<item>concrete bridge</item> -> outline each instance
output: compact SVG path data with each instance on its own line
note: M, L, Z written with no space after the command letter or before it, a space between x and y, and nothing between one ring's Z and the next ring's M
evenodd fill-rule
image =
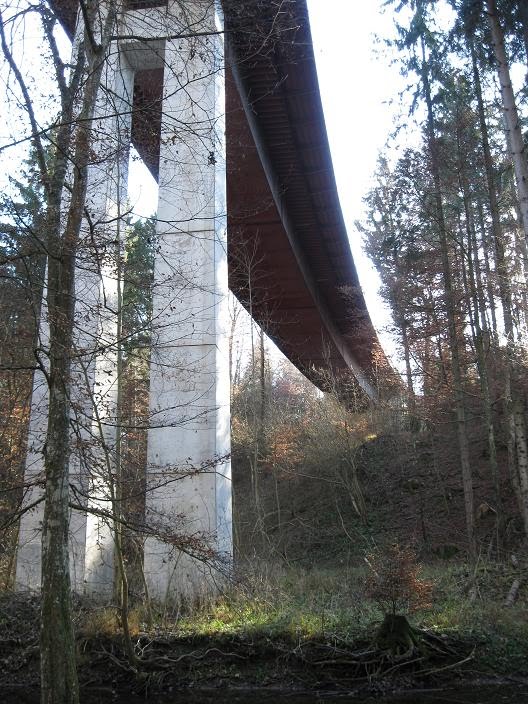
M75 299L79 330L76 346L76 397L73 401L76 435L70 473L75 505L89 509L71 512L71 557L75 590L102 597L111 595L114 569L114 477L118 438L118 317L119 285L111 243L121 241L129 146L132 142L159 184L157 227L159 245L155 262L145 525L144 572L151 595L164 599L172 591L193 594L210 587L213 576L204 574L197 545L204 542L228 562L231 551L231 497L229 451L229 380L226 323L227 284L291 361L310 378L321 384L320 369L329 367L337 374L351 369L367 394L374 395L370 379L376 339L359 285L339 203L325 128L305 0L285 0L277 13L274 2L225 0L218 9L212 0L125 1L107 59L94 130L94 162L91 168L85 240L102 244L81 250ZM17 588L39 588L41 503L22 517L17 564ZM35 375L26 476L29 483L41 476L47 400L44 380ZM50 3L75 44L77 5L68 0ZM37 482L25 498L28 506L37 501L41 491ZM45 309L41 335L46 336Z

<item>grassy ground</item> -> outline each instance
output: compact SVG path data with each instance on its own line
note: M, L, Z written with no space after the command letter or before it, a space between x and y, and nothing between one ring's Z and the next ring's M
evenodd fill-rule
M378 607L365 594L365 571L360 569L342 570L313 570L280 568L260 570L256 568L242 572L237 583L216 600L198 605L191 611L180 606L158 611L158 626L184 636L248 635L258 632L271 636L282 635L307 638L335 636L345 639L368 636L383 616ZM409 616L416 626L447 633L495 633L513 637L522 636L528 639L528 601L525 594L527 587L521 588L516 604L507 608L504 603L513 578L510 571L499 565L482 565L476 574L465 565L452 565L426 568L423 575L433 582L432 606ZM137 632L145 626L143 609L132 610L131 618ZM101 612L102 620L109 618L109 612Z
M81 679L85 686L113 682L128 686L161 689L178 685L300 688L407 687L449 683L458 678L493 677L528 678L528 604L522 591L512 608L503 605L511 583L511 572L500 565L482 565L471 571L463 564L428 569L427 577L435 582L432 607L409 616L414 627L424 634L422 645L413 653L386 654L374 645L374 637L384 614L365 595L365 573L361 570L308 570L284 568L248 569L222 597L189 610L181 605L156 611L154 627L147 629L145 609L136 606L130 614L132 633L142 665L130 667L124 656L118 619L113 608L91 609L79 605L76 621ZM0 647L0 662L4 682L38 680L35 620L38 614L36 601L22 608L5 594L0 605L0 642L12 644L10 653Z
M191 612L179 607L158 612L154 633L182 642L230 645L241 643L279 645L283 651L302 653L302 648L314 643L344 645L350 654L356 648L370 648L383 617L377 605L365 596L365 571L356 569L350 570L256 569L247 570L237 584L216 601L196 606ZM442 639L453 650L450 665L471 656L462 669L485 675L528 676L528 604L522 591L513 607L504 606L504 601L512 580L511 571L499 565L481 565L475 572L463 564L426 569L426 575L434 584L432 607L409 615L412 625ZM116 620L112 611L84 614L79 630L88 638L105 632L110 636L116 632ZM136 638L146 631L144 612L139 607L131 613L132 628Z

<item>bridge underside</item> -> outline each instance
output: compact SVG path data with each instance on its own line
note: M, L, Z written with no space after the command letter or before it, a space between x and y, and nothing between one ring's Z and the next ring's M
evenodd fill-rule
M247 32L240 31L240 16L230 14L233 3L225 0L226 22L226 129L229 287L288 358L318 386L326 385L318 370L330 368L337 376L351 369L369 393L377 338L362 294L341 211L327 137L305 0L287 3L288 28L277 42L261 45L256 53ZM163 90L163 68L135 72L131 141L154 177L158 179ZM74 14L66 12L72 4L67 0L54 3L68 32L72 35ZM263 34L270 19L263 18Z

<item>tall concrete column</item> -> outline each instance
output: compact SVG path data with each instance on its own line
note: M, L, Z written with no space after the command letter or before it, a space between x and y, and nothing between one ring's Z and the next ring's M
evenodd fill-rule
M44 509L42 502L44 473L43 452L46 437L48 409L48 387L45 373L39 369L34 371L28 434L28 446L25 460L24 477L25 488L22 507L27 511L21 517L19 528L15 582L15 588L19 590L39 590L41 583L41 531ZM48 348L49 330L45 300L40 312L39 334L38 345L40 349ZM41 355L43 364L48 361ZM44 298L47 293L44 288Z
M166 41L164 57L164 94L160 162L158 218L158 251L155 264L150 389L150 426L148 437L146 524L165 538L147 538L144 557L145 574L151 595L159 599L176 596L192 597L211 590L219 574L207 564L207 549L221 556L226 567L231 559L231 504L229 378L227 339L227 292L224 97L224 64L221 34L215 34L220 21L210 0L188 0L183 14L180 2L168 1L173 32L188 36L190 25L195 33L211 35Z
M86 246L87 266L77 280L83 288L78 297L78 311L79 327L86 320L79 358L79 388L83 389L87 423L85 433L91 437L76 455L81 480L88 491L88 513L86 519L84 589L86 594L96 597L112 597L114 576L114 533L111 515L120 508L117 504L116 478L119 424L118 411L119 382L118 378L119 308L123 282L121 273L126 223L126 203L134 72L116 42L110 46L98 106L98 117L94 125L94 150L100 158L100 165L92 168L87 208L92 222L87 234L96 244L97 252Z
M88 192L86 204L87 218L83 221L77 263L75 289L75 346L72 367L72 449L70 463L70 482L73 488L72 502L106 512L111 510L107 483L115 450L117 386L116 379L117 330L117 293L118 281L116 264L124 228L121 211L126 194L133 79L133 72L114 44L105 67L95 115L92 151L98 157L89 169ZM70 522L70 563L72 586L78 592L111 593L113 581L113 553L108 521L92 515L81 511L72 511ZM43 452L47 423L48 393L44 373L37 371L34 378L29 433L29 449L26 461L25 480L31 486L23 502L27 508L35 504L43 495L42 483L44 472ZM41 531L44 505L40 502L21 516L15 585L19 589L39 590L41 581ZM41 347L45 348L48 335L46 308L44 300L40 326Z

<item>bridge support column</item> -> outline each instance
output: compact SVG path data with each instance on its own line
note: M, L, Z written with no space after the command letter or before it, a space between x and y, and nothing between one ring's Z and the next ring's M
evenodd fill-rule
M133 73L115 45L106 64L94 121L92 150L97 156L89 170L86 210L90 217L83 221L77 263L75 287L75 344L71 383L72 427L70 469L71 499L73 504L111 513L109 481L115 459L117 384L117 294L118 290L117 263L124 226L120 211L126 197ZM20 590L39 590L41 583L41 533L44 510L43 497L44 465L43 453L47 427L48 391L44 374L36 370L33 385L28 454L26 459L25 482L31 486L23 502L28 509L23 515L20 524L16 571L16 588ZM108 520L81 510L72 510L70 520L70 569L72 588L78 593L110 596L113 588L113 543ZM47 349L48 328L45 300L41 312L40 332L41 348Z
M46 438L48 407L48 388L45 374L39 369L34 371L32 390L27 449L24 472L24 483L28 487L25 491L23 506L27 511L21 517L19 528L15 580L15 589L23 591L33 591L41 589L41 532L44 508L41 502L43 491L41 484L44 474L43 450ZM45 304L42 304L40 315L39 344L44 349L48 347L49 329L47 323Z
M94 242L99 243L100 251L94 254L98 269L89 272L85 296L78 296L80 309L85 308L85 319L90 321L92 340L87 342L87 351L92 353L89 376L84 379L92 444L81 463L81 473L87 488L87 508L84 559L84 593L95 598L112 598L114 582L114 528L112 516L121 510L117 485L120 464L118 436L121 432L118 409L119 397L118 361L119 347L118 311L121 304L120 293L123 289L122 271L126 222L125 218L133 93L134 72L116 43L109 50L98 110L100 117L94 125L95 140L93 148L101 159L101 166L93 168L91 185L87 208L91 215Z
M207 0L192 0L182 21L188 28L191 14L196 18L192 30L199 34L211 32L211 36L165 42L164 94L160 162L158 218L158 252L155 264L150 389L150 428L148 436L148 460L146 523L159 537L147 537L144 556L145 574L151 595L162 600L171 597L193 598L214 588L214 580L222 575L211 566L213 553L222 554L225 568L231 560L231 513L229 380L227 340L227 292L224 97L224 67L221 35L215 35L218 19L214 14L214 4ZM179 2L169 3L174 5L174 16L178 15Z

